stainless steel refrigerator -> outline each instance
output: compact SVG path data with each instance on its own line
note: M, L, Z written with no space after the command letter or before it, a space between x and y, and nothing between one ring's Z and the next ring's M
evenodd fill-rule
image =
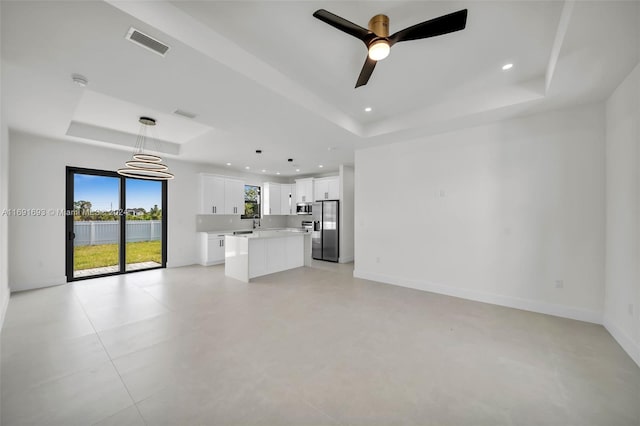
M313 231L312 234L312 256L314 259L338 262L339 254L339 200L315 201L312 206Z

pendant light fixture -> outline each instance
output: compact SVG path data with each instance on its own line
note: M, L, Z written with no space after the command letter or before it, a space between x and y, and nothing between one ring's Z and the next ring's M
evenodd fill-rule
M123 176L142 179L153 180L169 180L174 178L174 175L168 172L168 167L162 163L162 158L155 155L145 153L144 151L148 128L156 125L156 119L143 116L139 118L140 126L140 130L136 139L135 152L133 155L132 160L125 162L126 167L117 170L117 173Z

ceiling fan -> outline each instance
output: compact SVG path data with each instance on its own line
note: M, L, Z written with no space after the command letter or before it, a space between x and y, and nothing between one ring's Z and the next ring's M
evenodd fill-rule
M398 42L422 39L441 35L461 30L466 27L467 9L462 10L445 15L408 27L389 36L389 19L386 15L380 14L373 17L368 24L369 29L364 28L326 10L320 8L312 15L318 19L342 31L363 41L368 50L368 55L359 76L355 88L366 85L378 61L387 57L392 46Z

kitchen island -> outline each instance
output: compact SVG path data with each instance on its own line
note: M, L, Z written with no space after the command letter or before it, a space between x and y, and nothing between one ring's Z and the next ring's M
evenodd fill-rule
M252 278L299 267L311 265L311 234L303 231L281 230L261 230L246 234L230 235L225 236L225 275L248 283Z

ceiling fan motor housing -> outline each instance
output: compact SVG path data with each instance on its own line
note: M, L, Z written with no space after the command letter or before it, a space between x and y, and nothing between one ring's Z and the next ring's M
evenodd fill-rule
M389 37L389 17L383 14L378 14L371 18L368 24L368 29L379 37Z

